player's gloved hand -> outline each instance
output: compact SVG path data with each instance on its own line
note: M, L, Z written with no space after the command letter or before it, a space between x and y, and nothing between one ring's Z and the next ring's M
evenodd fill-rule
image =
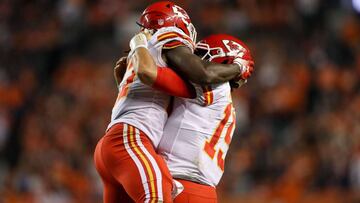
M245 80L249 78L254 70L254 61L252 60L248 60L237 57L236 57L233 62L233 63L238 65L240 68L240 78Z
M248 60L238 57L236 57L233 62L234 63L238 65L240 69L240 75L236 78L231 81L230 82L231 87L234 88L238 88L240 87L247 82L247 79L250 78L254 70L254 61L250 59Z

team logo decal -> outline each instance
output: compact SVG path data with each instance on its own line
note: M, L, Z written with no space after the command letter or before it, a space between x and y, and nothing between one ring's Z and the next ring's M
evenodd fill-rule
M176 5L175 4L172 8L174 13L179 17L185 20L188 20L189 18L189 17L185 11L180 7Z
M160 26L164 25L164 20L163 19L159 19L158 22L158 23Z
M244 52L246 49L238 43L234 41L228 40L222 40L222 41L225 46L229 51L230 53L228 54L235 54L240 56L241 58L244 54Z

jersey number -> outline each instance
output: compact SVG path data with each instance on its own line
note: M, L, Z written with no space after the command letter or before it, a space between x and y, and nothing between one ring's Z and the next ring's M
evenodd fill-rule
M224 117L220 122L211 138L207 141L206 142L204 146L204 151L208 154L211 159L214 159L216 153L217 155L217 164L222 171L224 171L224 161L223 156L224 152L219 148L216 152L215 147L216 145L219 141L221 136L224 131L226 126L225 126L229 119L231 115L232 114L233 114L233 120L226 130L225 141L226 144L229 145L231 141L231 135L235 125L235 116L234 112L232 112L232 104L228 104L224 112Z

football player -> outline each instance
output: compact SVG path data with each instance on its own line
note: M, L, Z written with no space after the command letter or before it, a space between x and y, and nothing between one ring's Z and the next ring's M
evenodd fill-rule
M137 76L133 63L129 62L124 77L119 86L119 94L112 111L111 120L104 137L97 144L94 156L95 166L101 177L104 184L104 203L121 202L172 202L173 181L168 169L162 157L155 153L155 149L159 144L168 115L166 111L170 100L170 96L149 86L142 83ZM129 54L129 58L133 56L137 49L146 47L154 59L157 66L170 66L180 74L194 83L204 85L229 81L241 74L243 66L235 63L226 65L204 62L193 53L196 32L187 14L183 9L171 2L166 1L155 3L146 8L140 19L140 24L143 28L151 31L153 35L146 45L139 42L135 37L130 43L132 50Z
M235 127L235 111L232 103L230 82L203 86L195 85L197 92L196 99L175 98L173 112L169 117L165 126L163 136L158 147L158 153L165 157L166 162L173 178L181 182L185 189L174 201L176 203L217 203L216 188L224 171L225 157L229 147ZM236 38L229 35L219 34L209 36L198 43L196 47L196 53L205 60L222 64L226 64L235 62L245 64L246 70L241 76L245 81L250 77L253 70L254 63L248 48L243 42Z

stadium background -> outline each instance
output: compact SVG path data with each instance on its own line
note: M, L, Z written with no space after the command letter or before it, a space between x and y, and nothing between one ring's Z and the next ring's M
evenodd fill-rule
M201 0L191 1L175 1L187 10L199 34L198 39L212 33L224 32L240 37L249 45L255 58L256 70L246 86L234 92L234 100L237 110L237 128L227 157L226 172L219 187L219 195L223 203L233 202L260 203L266 202L287 203L360 203L360 96L359 92L360 60L360 28L359 15L355 8L360 7L358 0L217 0L209 1ZM112 72L115 61L127 50L129 39L138 29L135 23L144 8L152 1L88 0L0 0L0 203L93 203L101 201L101 183L93 167L92 156L95 144L105 130L116 95L116 89Z

